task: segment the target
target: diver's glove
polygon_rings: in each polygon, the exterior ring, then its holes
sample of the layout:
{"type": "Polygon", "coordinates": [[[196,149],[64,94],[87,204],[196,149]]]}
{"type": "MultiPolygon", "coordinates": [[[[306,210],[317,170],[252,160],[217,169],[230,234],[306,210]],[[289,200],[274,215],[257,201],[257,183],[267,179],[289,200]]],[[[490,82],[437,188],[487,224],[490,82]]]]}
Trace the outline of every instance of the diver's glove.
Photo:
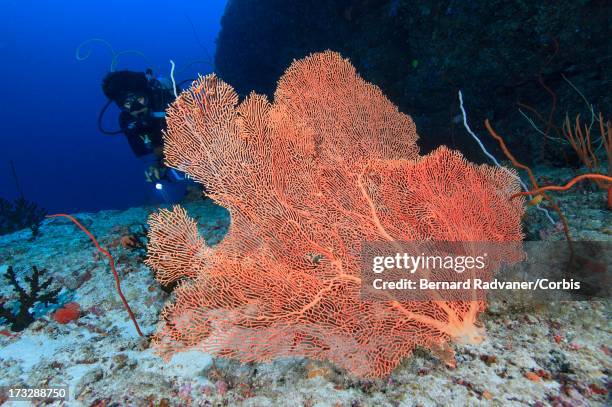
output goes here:
{"type": "Polygon", "coordinates": [[[146,181],[152,183],[156,183],[162,180],[169,182],[178,182],[186,180],[186,176],[182,173],[172,168],[165,167],[161,162],[148,167],[144,172],[146,181]]]}
{"type": "Polygon", "coordinates": [[[146,181],[151,183],[158,182],[163,179],[166,179],[167,170],[165,167],[161,167],[156,165],[150,165],[145,172],[144,171],[146,181]]]}

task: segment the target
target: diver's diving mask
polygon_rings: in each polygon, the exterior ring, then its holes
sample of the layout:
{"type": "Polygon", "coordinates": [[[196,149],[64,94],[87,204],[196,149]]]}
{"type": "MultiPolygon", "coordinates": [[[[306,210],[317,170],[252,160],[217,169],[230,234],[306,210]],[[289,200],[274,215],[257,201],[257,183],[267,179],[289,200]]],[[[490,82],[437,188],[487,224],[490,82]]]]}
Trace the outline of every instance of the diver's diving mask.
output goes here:
{"type": "Polygon", "coordinates": [[[123,99],[122,109],[132,114],[137,113],[141,111],[147,107],[147,100],[145,96],[141,95],[134,94],[130,94],[123,99]]]}

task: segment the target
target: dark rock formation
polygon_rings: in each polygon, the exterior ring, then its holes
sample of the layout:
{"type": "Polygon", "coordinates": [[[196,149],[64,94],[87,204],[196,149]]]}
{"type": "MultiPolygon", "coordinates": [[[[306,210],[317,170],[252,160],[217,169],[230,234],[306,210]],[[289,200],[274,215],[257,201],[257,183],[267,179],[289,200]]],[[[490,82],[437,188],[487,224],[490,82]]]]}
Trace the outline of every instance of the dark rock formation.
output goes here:
{"type": "Polygon", "coordinates": [[[460,120],[457,91],[462,89],[471,125],[495,151],[495,145],[484,131],[483,122],[487,117],[507,140],[518,157],[524,160],[543,159],[550,163],[565,163],[558,144],[550,139],[546,142],[519,112],[519,102],[528,105],[521,109],[531,117],[541,130],[554,137],[566,113],[573,117],[578,113],[590,117],[586,103],[563,77],[577,87],[590,103],[607,115],[611,100],[612,57],[609,44],[612,8],[606,0],[562,0],[551,2],[488,0],[328,0],[306,1],[264,0],[230,0],[223,18],[215,59],[218,74],[244,95],[251,91],[272,95],[278,78],[294,58],[300,58],[311,52],[327,49],[337,50],[350,59],[362,76],[382,88],[383,92],[403,111],[415,119],[421,138],[420,145],[426,151],[442,143],[463,150],[471,160],[483,161],[484,157],[466,133],[460,120]],[[530,106],[542,116],[529,111],[530,106]]]}

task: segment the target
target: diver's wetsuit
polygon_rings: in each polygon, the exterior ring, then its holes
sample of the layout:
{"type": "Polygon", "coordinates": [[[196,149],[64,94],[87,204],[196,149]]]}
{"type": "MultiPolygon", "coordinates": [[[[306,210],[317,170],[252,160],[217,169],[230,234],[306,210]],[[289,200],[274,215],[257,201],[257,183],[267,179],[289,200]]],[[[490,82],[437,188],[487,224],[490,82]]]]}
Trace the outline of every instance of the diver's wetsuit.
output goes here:
{"type": "Polygon", "coordinates": [[[166,128],[165,114],[165,110],[170,103],[174,100],[174,96],[171,90],[163,87],[161,83],[156,79],[151,79],[149,83],[148,101],[147,105],[148,109],[148,113],[141,116],[135,117],[125,110],[121,112],[119,118],[119,125],[121,130],[126,136],[130,146],[136,156],[141,156],[152,153],[157,148],[162,146],[162,131],[166,128]]]}

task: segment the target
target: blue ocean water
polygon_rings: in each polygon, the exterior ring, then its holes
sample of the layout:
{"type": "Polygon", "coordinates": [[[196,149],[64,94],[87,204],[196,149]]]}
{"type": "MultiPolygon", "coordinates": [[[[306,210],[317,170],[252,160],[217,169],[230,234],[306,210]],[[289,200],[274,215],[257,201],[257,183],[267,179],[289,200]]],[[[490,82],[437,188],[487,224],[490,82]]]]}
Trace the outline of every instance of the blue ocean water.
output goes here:
{"type": "MultiPolygon", "coordinates": [[[[39,397],[31,405],[106,406],[235,406],[608,405],[612,356],[608,285],[612,251],[611,127],[609,119],[612,61],[608,48],[610,6],[605,1],[509,2],[498,0],[193,0],[166,1],[0,0],[1,111],[0,130],[0,406],[21,405],[19,390],[35,390],[44,385],[69,392],[59,397],[39,397]],[[148,183],[144,172],[157,162],[154,153],[137,158],[134,143],[152,133],[106,135],[119,129],[119,108],[104,97],[101,80],[110,72],[153,70],[148,82],[169,102],[171,61],[176,62],[176,82],[184,88],[199,74],[214,72],[246,101],[234,112],[234,94],[216,80],[200,81],[181,101],[166,144],[170,162],[200,182],[164,180],[148,183]],[[451,269],[463,276],[469,262],[487,257],[491,269],[522,257],[515,249],[524,238],[531,248],[528,278],[542,283],[562,272],[547,296],[528,288],[533,297],[509,292],[483,303],[467,291],[459,302],[415,300],[411,296],[368,298],[368,286],[410,287],[397,271],[430,273],[429,266],[410,271],[398,261],[438,261],[421,251],[440,239],[451,269]],[[535,170],[533,178],[520,173],[524,189],[563,184],[577,175],[595,171],[602,184],[583,182],[548,199],[536,190],[522,202],[507,151],[535,170]],[[581,156],[568,136],[575,121],[576,131],[592,132],[590,155],[581,156]],[[487,248],[482,257],[462,256],[462,247],[472,253],[481,239],[503,241],[503,259],[487,248]],[[370,269],[369,241],[389,243],[382,269],[370,269]],[[567,293],[582,276],[590,301],[567,301],[567,293]],[[245,99],[252,91],[269,97],[272,110],[260,109],[259,98],[245,99]],[[484,119],[502,135],[509,148],[503,153],[484,119]],[[399,242],[414,239],[415,247],[398,252],[399,242]]],[[[139,95],[120,95],[123,117],[163,118],[165,105],[141,111],[139,95]]],[[[457,282],[445,264],[440,276],[457,282]]]]}
{"type": "MultiPolygon", "coordinates": [[[[105,39],[116,51],[136,50],[145,55],[148,61],[135,54],[127,54],[119,59],[117,68],[142,71],[151,66],[156,74],[169,75],[171,58],[177,65],[177,72],[188,67],[176,77],[177,81],[211,72],[216,37],[226,0],[179,0],[171,3],[159,1],[67,1],[5,0],[0,3],[0,77],[2,81],[2,96],[0,128],[0,196],[11,200],[20,196],[9,164],[12,160],[25,197],[51,212],[97,211],[101,209],[124,208],[163,200],[145,180],[143,173],[151,158],[135,158],[123,135],[109,136],[101,134],[97,127],[98,115],[106,100],[101,88],[101,80],[110,69],[111,55],[107,47],[100,42],[93,42],[82,48],[82,54],[91,51],[89,59],[80,61],[74,56],[79,44],[91,38],[105,39]],[[191,62],[208,61],[187,67],[191,62]]],[[[108,111],[103,125],[108,129],[117,129],[117,109],[113,106],[108,111]]]]}

